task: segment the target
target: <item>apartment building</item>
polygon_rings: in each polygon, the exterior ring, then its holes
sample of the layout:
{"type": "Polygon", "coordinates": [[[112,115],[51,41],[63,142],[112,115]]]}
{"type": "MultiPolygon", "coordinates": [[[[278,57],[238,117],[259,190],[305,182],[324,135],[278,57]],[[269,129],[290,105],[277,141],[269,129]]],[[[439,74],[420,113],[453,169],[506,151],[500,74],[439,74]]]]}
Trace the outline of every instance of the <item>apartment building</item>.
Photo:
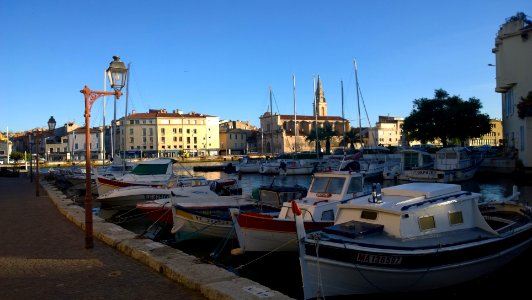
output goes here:
{"type": "Polygon", "coordinates": [[[518,159],[525,167],[532,168],[532,113],[520,115],[518,110],[519,104],[527,98],[528,94],[532,92],[532,21],[528,19],[524,13],[518,13],[507,19],[505,23],[500,26],[495,39],[495,46],[491,52],[495,54],[496,80],[496,86],[495,91],[501,94],[502,119],[503,133],[503,144],[508,151],[516,152],[518,159]]]}
{"type": "Polygon", "coordinates": [[[126,117],[121,118],[117,123],[117,135],[119,143],[116,148],[118,152],[124,153],[126,157],[134,158],[159,157],[167,157],[174,158],[182,156],[210,156],[217,155],[220,147],[219,132],[219,117],[211,116],[193,112],[187,113],[186,114],[179,110],[168,112],[164,109],[151,109],[146,113],[138,113],[134,112],[126,117]]]}

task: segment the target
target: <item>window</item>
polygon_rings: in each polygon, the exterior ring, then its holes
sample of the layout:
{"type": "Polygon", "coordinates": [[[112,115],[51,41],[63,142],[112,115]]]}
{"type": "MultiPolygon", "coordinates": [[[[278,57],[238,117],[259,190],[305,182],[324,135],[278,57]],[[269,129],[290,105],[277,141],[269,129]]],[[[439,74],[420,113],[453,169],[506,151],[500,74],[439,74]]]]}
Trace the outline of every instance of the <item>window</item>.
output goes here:
{"type": "Polygon", "coordinates": [[[450,225],[464,224],[463,223],[463,218],[461,210],[456,212],[449,212],[448,217],[449,215],[449,221],[450,225]]]}
{"type": "Polygon", "coordinates": [[[165,134],[165,128],[161,128],[161,134],[165,134]]]}
{"type": "Polygon", "coordinates": [[[426,231],[435,228],[435,221],[434,216],[423,216],[425,217],[420,217],[418,221],[419,221],[419,227],[421,231],[426,231]]]}
{"type": "Polygon", "coordinates": [[[362,219],[372,220],[376,220],[377,218],[377,212],[373,211],[369,211],[363,210],[360,217],[362,219]]]}
{"type": "Polygon", "coordinates": [[[513,89],[511,89],[504,93],[504,95],[505,113],[506,117],[510,116],[513,112],[514,108],[513,102],[514,104],[513,89]]]}
{"type": "Polygon", "coordinates": [[[143,136],[146,136],[146,128],[143,128],[143,136]]]}

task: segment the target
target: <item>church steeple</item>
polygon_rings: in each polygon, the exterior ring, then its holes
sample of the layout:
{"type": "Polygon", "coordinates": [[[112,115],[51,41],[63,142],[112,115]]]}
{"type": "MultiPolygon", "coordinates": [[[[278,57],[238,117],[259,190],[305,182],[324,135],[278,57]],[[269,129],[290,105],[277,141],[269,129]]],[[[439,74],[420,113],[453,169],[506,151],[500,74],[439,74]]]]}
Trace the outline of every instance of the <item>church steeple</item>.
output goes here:
{"type": "Polygon", "coordinates": [[[315,96],[317,109],[313,110],[315,115],[316,111],[318,116],[327,116],[327,105],[326,100],[324,96],[324,92],[322,86],[320,75],[318,75],[317,83],[317,87],[315,92],[315,96]]]}

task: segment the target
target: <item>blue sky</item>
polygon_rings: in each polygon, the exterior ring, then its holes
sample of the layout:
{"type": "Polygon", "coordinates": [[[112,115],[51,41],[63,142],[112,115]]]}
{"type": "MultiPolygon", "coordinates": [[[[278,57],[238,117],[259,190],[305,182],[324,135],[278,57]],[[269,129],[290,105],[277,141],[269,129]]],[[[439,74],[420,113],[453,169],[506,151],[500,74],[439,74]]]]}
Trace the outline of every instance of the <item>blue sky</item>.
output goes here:
{"type": "MultiPolygon", "coordinates": [[[[519,12],[532,16],[532,1],[527,0],[369,1],[343,0],[318,1],[312,0],[217,1],[211,0],[182,1],[92,0],[78,1],[0,0],[0,131],[22,131],[45,126],[51,114],[60,126],[70,121],[84,126],[84,99],[80,91],[85,85],[94,90],[104,90],[104,71],[115,54],[131,67],[128,98],[128,111],[145,112],[149,109],[177,109],[259,124],[259,116],[269,110],[269,86],[273,88],[273,112],[294,115],[293,75],[296,79],[296,111],[298,115],[312,115],[313,77],[321,76],[330,115],[342,116],[342,81],[343,85],[344,115],[354,125],[359,123],[353,60],[357,61],[359,83],[367,113],[361,112],[361,126],[374,125],[380,115],[406,117],[411,112],[415,98],[432,98],[436,89],[442,89],[465,100],[476,96],[483,105],[482,112],[493,118],[501,117],[500,94],[494,93],[495,81],[495,57],[491,51],[498,30],[505,20],[519,12]]],[[[99,98],[92,108],[91,126],[103,124],[103,100],[99,98]]],[[[107,98],[106,125],[113,117],[112,98],[107,98]]],[[[124,116],[126,96],[117,103],[117,117],[124,116]]]]}

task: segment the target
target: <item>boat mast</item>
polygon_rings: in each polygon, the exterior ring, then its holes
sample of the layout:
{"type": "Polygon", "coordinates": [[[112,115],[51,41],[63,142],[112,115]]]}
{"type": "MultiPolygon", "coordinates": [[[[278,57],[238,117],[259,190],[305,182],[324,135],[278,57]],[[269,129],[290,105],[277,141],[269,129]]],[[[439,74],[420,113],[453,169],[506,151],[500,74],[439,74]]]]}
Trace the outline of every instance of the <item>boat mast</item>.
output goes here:
{"type": "MultiPolygon", "coordinates": [[[[106,107],[106,96],[103,96],[103,126],[102,124],[103,132],[103,136],[102,151],[103,155],[102,160],[102,166],[105,166],[105,160],[106,156],[105,147],[105,135],[106,107]]],[[[104,91],[106,91],[107,75],[107,73],[105,69],[104,71],[104,91]]],[[[72,148],[73,149],[73,145],[72,148]]],[[[73,154],[73,150],[72,151],[73,154]]]]}
{"type": "Polygon", "coordinates": [[[361,149],[363,144],[362,139],[362,132],[361,119],[360,110],[359,91],[359,86],[357,72],[357,66],[356,59],[354,59],[354,66],[355,76],[355,80],[357,99],[358,114],[359,126],[359,136],[361,149]]]}
{"type": "Polygon", "coordinates": [[[343,128],[343,149],[344,159],[346,155],[346,125],[344,113],[344,96],[343,81],[341,81],[341,96],[342,110],[343,128]]]}
{"type": "Polygon", "coordinates": [[[297,122],[296,103],[296,82],[295,75],[293,75],[293,88],[294,106],[294,129],[295,133],[294,148],[294,152],[297,154],[298,151],[297,146],[298,129],[297,122]]]}
{"type": "Polygon", "coordinates": [[[315,136],[316,140],[315,145],[317,158],[319,161],[319,154],[320,150],[319,148],[318,129],[318,121],[317,112],[318,114],[317,107],[317,102],[316,84],[314,74],[313,77],[313,86],[314,102],[313,104],[315,120],[315,136]]]}
{"type": "MultiPolygon", "coordinates": [[[[126,157],[127,134],[127,130],[126,129],[127,125],[128,109],[128,104],[129,88],[130,68],[131,63],[128,63],[127,73],[126,82],[126,97],[125,112],[123,128],[124,135],[123,150],[123,154],[122,156],[124,160],[126,157]]],[[[123,167],[125,170],[125,160],[123,163],[123,167]]]]}
{"type": "Polygon", "coordinates": [[[269,89],[270,107],[270,126],[271,144],[271,148],[270,146],[271,153],[271,157],[273,157],[274,149],[273,129],[273,118],[272,99],[272,90],[271,85],[269,89]]]}

